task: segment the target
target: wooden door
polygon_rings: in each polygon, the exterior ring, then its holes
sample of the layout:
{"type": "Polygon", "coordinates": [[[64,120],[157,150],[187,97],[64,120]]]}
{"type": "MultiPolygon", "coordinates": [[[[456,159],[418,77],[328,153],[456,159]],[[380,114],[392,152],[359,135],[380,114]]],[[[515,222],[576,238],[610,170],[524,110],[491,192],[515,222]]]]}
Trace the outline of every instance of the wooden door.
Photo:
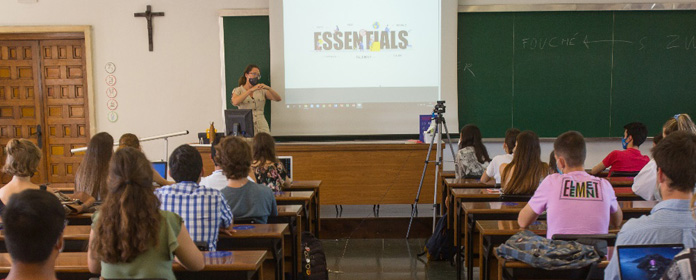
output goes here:
{"type": "MultiPolygon", "coordinates": [[[[39,143],[37,131],[38,125],[42,124],[42,103],[40,91],[39,52],[38,41],[0,41],[0,146],[2,150],[2,166],[5,161],[4,147],[11,138],[27,138],[41,147],[45,143],[39,143]]],[[[31,179],[35,183],[47,183],[46,161],[44,155],[39,167],[39,172],[31,179]]],[[[2,173],[0,183],[5,184],[11,180],[11,176],[2,173]]]]}
{"type": "Polygon", "coordinates": [[[74,185],[74,174],[83,156],[70,154],[71,149],[86,146],[89,140],[89,124],[85,59],[84,50],[84,40],[41,40],[40,44],[41,64],[42,69],[45,122],[47,140],[45,152],[48,164],[48,179],[54,187],[70,187],[74,185]]]}
{"type": "MultiPolygon", "coordinates": [[[[87,146],[90,135],[84,36],[78,33],[43,33],[39,34],[0,34],[0,146],[4,147],[8,140],[14,138],[29,138],[42,148],[42,161],[38,173],[31,179],[36,183],[50,183],[52,187],[67,188],[74,186],[74,174],[82,158],[81,154],[75,155],[70,153],[70,149],[87,146]],[[42,137],[38,139],[39,132],[42,137]]],[[[0,179],[0,185],[7,183],[12,178],[3,173],[0,179]]]]}

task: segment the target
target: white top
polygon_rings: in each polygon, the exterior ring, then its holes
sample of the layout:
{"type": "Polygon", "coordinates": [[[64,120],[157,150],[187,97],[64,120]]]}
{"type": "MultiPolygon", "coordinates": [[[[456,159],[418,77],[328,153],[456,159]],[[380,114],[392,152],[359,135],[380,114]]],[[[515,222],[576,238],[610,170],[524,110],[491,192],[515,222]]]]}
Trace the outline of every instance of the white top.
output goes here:
{"type": "MultiPolygon", "coordinates": [[[[222,172],[222,170],[215,170],[211,175],[201,178],[199,185],[202,186],[211,188],[216,189],[221,191],[223,189],[227,186],[227,180],[226,176],[222,172]]],[[[253,178],[247,175],[247,179],[253,182],[257,181],[253,178]]]]}
{"type": "Polygon", "coordinates": [[[495,178],[496,184],[500,184],[501,182],[501,173],[500,166],[505,163],[505,164],[509,164],[512,160],[514,155],[510,154],[502,154],[504,155],[500,155],[496,156],[492,159],[485,172],[486,172],[487,176],[491,178],[495,178]]]}
{"type": "Polygon", "coordinates": [[[658,190],[657,192],[657,169],[655,160],[651,159],[640,171],[634,178],[634,182],[632,186],[633,192],[648,201],[657,200],[661,200],[660,195],[658,190]]]}

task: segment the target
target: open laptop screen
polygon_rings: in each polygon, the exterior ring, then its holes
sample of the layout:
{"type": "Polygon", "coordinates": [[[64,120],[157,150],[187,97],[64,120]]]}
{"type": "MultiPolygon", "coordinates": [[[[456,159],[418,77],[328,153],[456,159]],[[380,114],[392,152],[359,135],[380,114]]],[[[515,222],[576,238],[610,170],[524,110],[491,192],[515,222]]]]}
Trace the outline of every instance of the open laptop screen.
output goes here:
{"type": "Polygon", "coordinates": [[[167,162],[163,161],[158,161],[160,162],[152,162],[152,165],[155,171],[156,170],[162,177],[163,178],[167,178],[167,162]]]}
{"type": "Polygon", "coordinates": [[[292,170],[293,172],[292,160],[292,156],[279,156],[278,158],[284,166],[286,168],[288,175],[290,178],[294,178],[293,175],[292,170]]]}
{"type": "Polygon", "coordinates": [[[621,279],[660,279],[670,264],[675,255],[682,251],[684,247],[682,244],[653,244],[649,245],[623,245],[617,246],[617,254],[619,265],[621,279]]]}

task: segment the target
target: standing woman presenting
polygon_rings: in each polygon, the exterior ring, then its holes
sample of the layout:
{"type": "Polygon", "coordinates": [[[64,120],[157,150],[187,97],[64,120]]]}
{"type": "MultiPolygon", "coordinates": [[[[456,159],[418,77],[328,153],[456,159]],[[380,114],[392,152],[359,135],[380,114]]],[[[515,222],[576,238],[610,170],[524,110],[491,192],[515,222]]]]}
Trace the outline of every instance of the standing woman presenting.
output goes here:
{"type": "Polygon", "coordinates": [[[281,101],[280,95],[270,87],[259,82],[261,75],[258,65],[248,64],[239,80],[239,86],[232,91],[232,104],[240,109],[251,109],[253,113],[254,127],[254,135],[260,132],[265,132],[270,134],[270,129],[264,115],[264,108],[266,100],[267,99],[274,101],[281,101]]]}

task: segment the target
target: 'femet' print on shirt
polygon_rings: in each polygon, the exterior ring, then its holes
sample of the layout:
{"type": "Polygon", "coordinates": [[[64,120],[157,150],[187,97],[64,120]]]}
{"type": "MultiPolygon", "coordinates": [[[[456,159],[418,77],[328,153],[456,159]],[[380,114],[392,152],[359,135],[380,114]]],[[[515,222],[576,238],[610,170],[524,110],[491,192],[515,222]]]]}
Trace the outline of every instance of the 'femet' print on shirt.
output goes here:
{"type": "Polygon", "coordinates": [[[560,200],[584,200],[601,201],[603,200],[601,187],[599,181],[594,180],[579,182],[577,182],[571,179],[563,179],[562,190],[560,194],[560,200]]]}

